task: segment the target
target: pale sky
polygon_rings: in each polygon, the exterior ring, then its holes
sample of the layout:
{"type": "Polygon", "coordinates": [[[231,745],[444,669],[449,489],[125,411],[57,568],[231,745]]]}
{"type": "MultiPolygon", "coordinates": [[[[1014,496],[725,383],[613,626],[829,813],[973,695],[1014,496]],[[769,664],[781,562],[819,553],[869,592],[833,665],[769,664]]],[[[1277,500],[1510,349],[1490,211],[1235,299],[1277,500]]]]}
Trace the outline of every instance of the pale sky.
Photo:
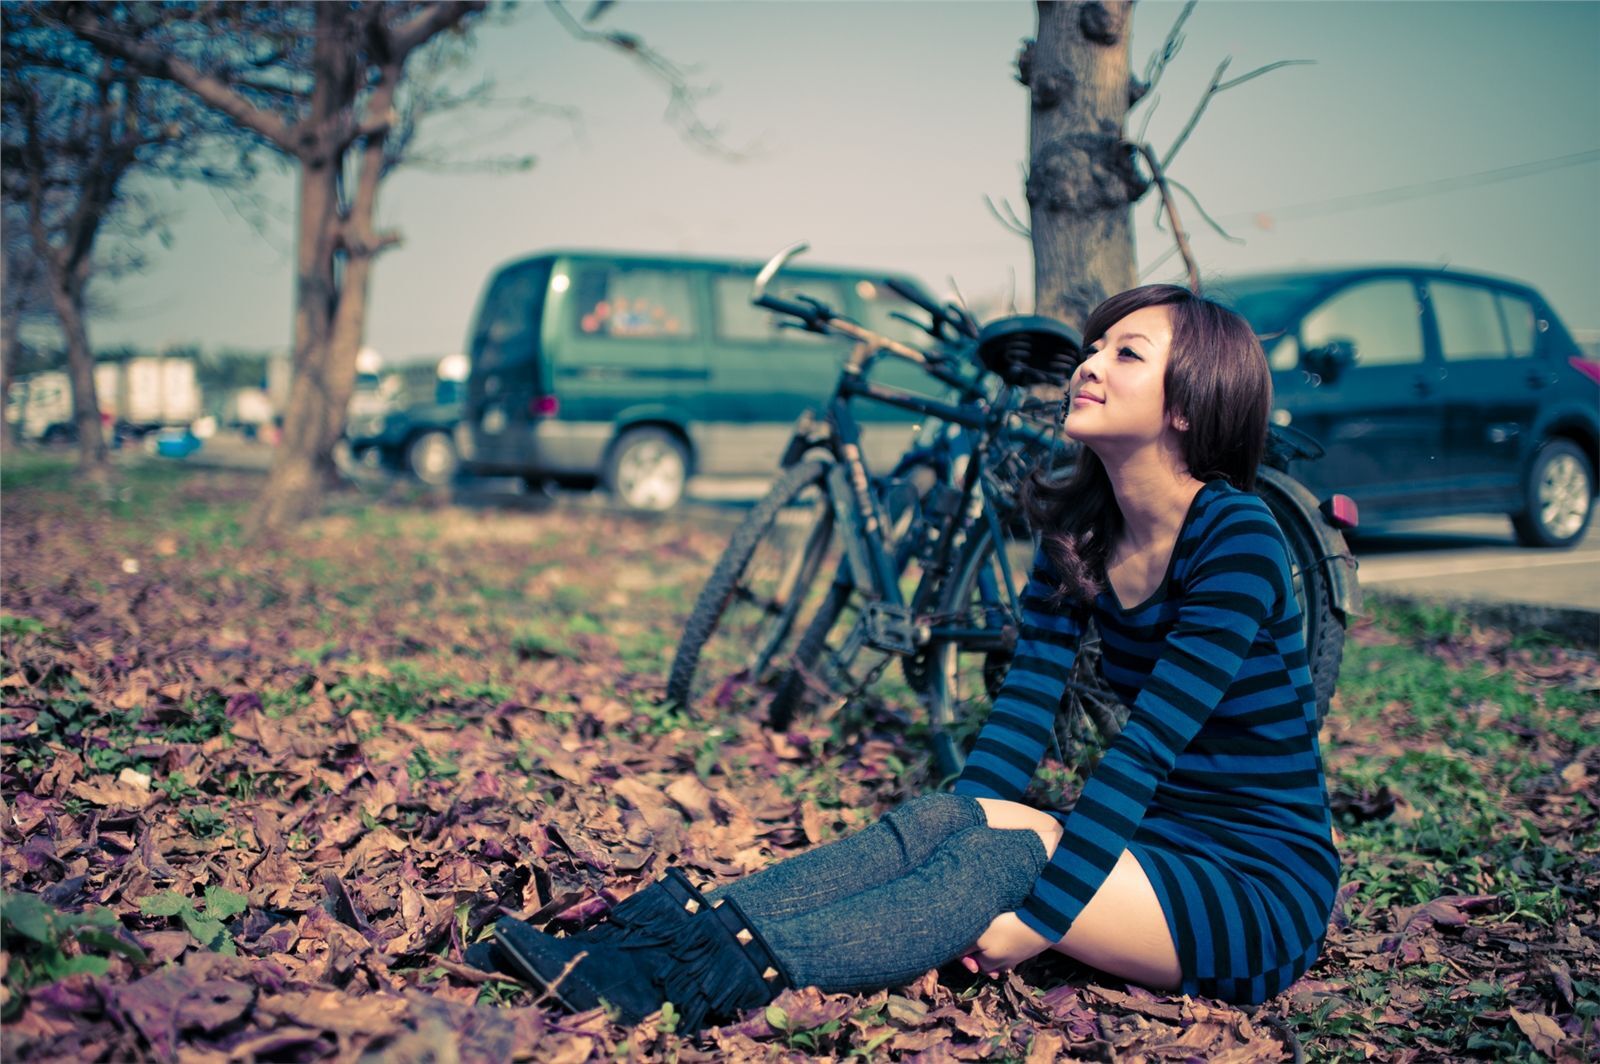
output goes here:
{"type": "MultiPolygon", "coordinates": [[[[577,108],[579,121],[441,118],[423,137],[463,147],[462,157],[535,153],[531,171],[495,176],[398,172],[381,191],[380,218],[406,237],[376,263],[367,339],[392,365],[460,350],[481,284],[497,264],[544,248],[579,246],[764,258],[797,238],[811,241],[814,261],[908,272],[946,293],[951,277],[968,298],[1005,296],[1014,273],[1022,310],[1031,302],[1031,250],[990,216],[982,198],[1007,199],[1026,218],[1019,171],[1027,153],[1028,97],[1013,77],[1014,54],[1036,21],[1032,3],[827,0],[719,3],[625,0],[601,24],[634,32],[718,91],[700,109],[733,146],[753,146],[753,158],[735,164],[694,151],[663,119],[665,90],[617,54],[571,39],[542,5],[527,5],[510,24],[479,26],[470,76],[492,76],[502,94],[577,108]]],[[[1226,243],[1185,203],[1185,223],[1209,277],[1284,266],[1384,262],[1444,264],[1508,276],[1539,287],[1571,328],[1600,329],[1600,3],[1206,1],[1189,17],[1182,51],[1163,77],[1146,137],[1160,153],[1174,140],[1219,61],[1231,57],[1230,77],[1280,59],[1314,59],[1315,65],[1283,68],[1216,97],[1171,170],[1243,244],[1226,243]],[[1493,183],[1475,175],[1587,153],[1580,161],[1493,183]]],[[[293,185],[282,174],[260,182],[269,220],[260,234],[225,200],[201,188],[168,197],[178,216],[170,249],[153,248],[151,270],[106,290],[117,311],[90,326],[93,343],[287,349],[291,323],[293,185]]],[[[1136,5],[1132,67],[1141,72],[1181,5],[1142,0],[1136,5]]],[[[1153,192],[1135,208],[1138,258],[1144,268],[1168,251],[1153,192]]],[[[1173,280],[1180,265],[1171,258],[1146,279],[1173,280]]],[[[1137,132],[1150,100],[1129,121],[1137,132]]]]}

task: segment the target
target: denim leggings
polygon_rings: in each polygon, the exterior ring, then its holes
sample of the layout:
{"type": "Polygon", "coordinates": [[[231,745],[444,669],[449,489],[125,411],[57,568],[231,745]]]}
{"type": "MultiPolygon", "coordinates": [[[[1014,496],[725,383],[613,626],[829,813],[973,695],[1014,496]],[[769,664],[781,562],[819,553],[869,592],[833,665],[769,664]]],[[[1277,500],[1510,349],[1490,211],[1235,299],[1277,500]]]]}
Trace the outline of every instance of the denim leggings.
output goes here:
{"type": "Polygon", "coordinates": [[[856,834],[796,856],[709,893],[709,899],[733,898],[766,942],[792,984],[836,992],[862,992],[900,985],[956,958],[968,949],[996,916],[1015,909],[1028,897],[1048,858],[1039,834],[1029,829],[989,829],[979,802],[969,797],[936,792],[911,800],[856,834]]]}

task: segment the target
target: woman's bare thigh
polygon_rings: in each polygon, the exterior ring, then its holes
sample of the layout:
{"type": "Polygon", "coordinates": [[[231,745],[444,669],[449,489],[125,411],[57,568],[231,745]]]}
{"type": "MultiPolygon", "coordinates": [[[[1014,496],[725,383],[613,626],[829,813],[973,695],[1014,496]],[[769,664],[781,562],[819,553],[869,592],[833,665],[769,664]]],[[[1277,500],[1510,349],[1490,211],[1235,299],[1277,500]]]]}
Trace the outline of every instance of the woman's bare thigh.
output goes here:
{"type": "MultiPolygon", "coordinates": [[[[1110,874],[1061,940],[1051,948],[1105,972],[1157,989],[1175,988],[1182,980],[1175,947],[1160,902],[1142,867],[1129,851],[1124,850],[1110,874]]],[[[1003,829],[1029,828],[1038,832],[1048,854],[1052,855],[1062,836],[1061,824],[1052,817],[1025,804],[1001,800],[978,798],[989,827],[1003,829]]]]}
{"type": "Polygon", "coordinates": [[[1156,989],[1173,989],[1181,983],[1181,970],[1175,947],[1161,904],[1140,863],[1125,849],[1112,871],[1061,941],[1051,948],[1105,972],[1156,989]]]}

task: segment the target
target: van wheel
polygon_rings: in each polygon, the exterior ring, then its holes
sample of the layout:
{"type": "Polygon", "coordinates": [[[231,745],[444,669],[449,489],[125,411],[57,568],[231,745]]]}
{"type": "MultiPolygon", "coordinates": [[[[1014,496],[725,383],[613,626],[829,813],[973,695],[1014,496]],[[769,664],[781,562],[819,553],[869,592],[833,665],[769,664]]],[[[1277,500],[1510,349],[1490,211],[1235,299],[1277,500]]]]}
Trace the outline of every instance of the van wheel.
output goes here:
{"type": "Polygon", "coordinates": [[[670,509],[680,501],[684,493],[688,474],[688,456],[686,448],[676,436],[662,429],[642,426],[625,432],[612,447],[606,466],[605,483],[608,491],[621,503],[631,509],[657,511],[670,509]]]}
{"type": "Polygon", "coordinates": [[[419,435],[407,446],[406,465],[411,474],[420,481],[431,486],[442,486],[450,484],[454,478],[458,461],[453,441],[448,433],[432,429],[419,435]]]}
{"type": "Polygon", "coordinates": [[[1555,438],[1545,443],[1535,456],[1524,484],[1524,509],[1513,517],[1513,525],[1520,542],[1526,546],[1557,548],[1571,547],[1581,539],[1592,515],[1595,493],[1595,472],[1583,451],[1571,441],[1555,438]]]}

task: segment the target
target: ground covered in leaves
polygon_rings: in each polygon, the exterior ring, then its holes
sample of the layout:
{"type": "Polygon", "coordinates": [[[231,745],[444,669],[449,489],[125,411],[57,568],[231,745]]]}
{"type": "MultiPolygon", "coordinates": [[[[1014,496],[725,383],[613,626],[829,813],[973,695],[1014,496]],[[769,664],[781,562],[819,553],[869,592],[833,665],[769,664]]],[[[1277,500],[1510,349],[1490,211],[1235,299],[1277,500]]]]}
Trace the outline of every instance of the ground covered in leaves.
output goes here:
{"type": "Polygon", "coordinates": [[[130,463],[112,494],[72,486],[64,464],[10,454],[4,473],[2,661],[3,1055],[8,1060],[985,1060],[1282,1060],[1589,1059],[1600,1042],[1600,825],[1600,672],[1593,650],[1464,625],[1452,614],[1380,611],[1356,628],[1325,741],[1347,883],[1323,959],[1291,990],[1259,1009],[1155,995],[1048,958],[997,984],[939,971],[895,992],[854,997],[790,991],[772,1008],[692,1041],[658,1025],[622,1030],[601,1013],[565,1017],[521,988],[461,965],[461,952],[503,912],[573,927],[677,862],[706,882],[725,880],[853,830],[932,783],[915,724],[868,705],[775,736],[748,719],[692,720],[659,705],[677,631],[728,530],[682,518],[637,520],[578,505],[537,513],[468,512],[428,500],[346,496],[289,539],[243,549],[236,524],[256,479],[130,463]]]}

